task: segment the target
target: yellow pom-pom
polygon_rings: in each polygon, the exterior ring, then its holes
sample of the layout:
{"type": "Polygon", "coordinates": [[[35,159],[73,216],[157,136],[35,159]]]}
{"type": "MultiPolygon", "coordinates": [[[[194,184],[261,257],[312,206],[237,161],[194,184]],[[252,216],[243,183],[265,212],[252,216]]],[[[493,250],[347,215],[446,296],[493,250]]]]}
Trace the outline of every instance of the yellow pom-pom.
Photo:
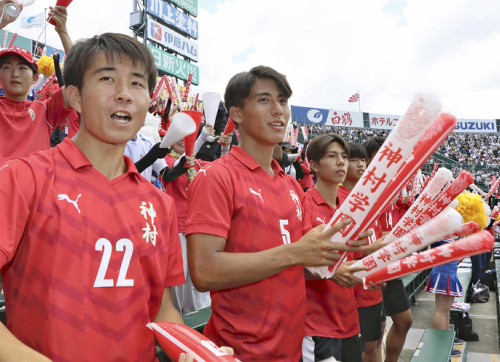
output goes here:
{"type": "Polygon", "coordinates": [[[39,72],[44,75],[46,76],[50,76],[51,75],[55,72],[55,68],[53,58],[48,56],[42,56],[37,62],[39,72]]]}
{"type": "Polygon", "coordinates": [[[459,201],[459,205],[456,209],[463,217],[465,223],[472,221],[476,222],[479,227],[479,230],[482,230],[486,226],[487,218],[484,206],[483,201],[480,195],[469,193],[471,192],[465,192],[458,195],[457,200],[459,201]]]}

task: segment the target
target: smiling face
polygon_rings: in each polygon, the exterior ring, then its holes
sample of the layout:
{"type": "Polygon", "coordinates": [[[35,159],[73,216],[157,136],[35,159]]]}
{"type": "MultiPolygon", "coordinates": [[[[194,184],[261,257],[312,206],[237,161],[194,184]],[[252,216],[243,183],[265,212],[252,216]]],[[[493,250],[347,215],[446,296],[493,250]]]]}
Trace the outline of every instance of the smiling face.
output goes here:
{"type": "Polygon", "coordinates": [[[348,164],[348,152],[339,142],[331,142],[327,148],[325,153],[318,162],[310,160],[311,168],[315,173],[317,178],[324,182],[335,184],[339,184],[343,182],[346,176],[348,164]]]}
{"type": "Polygon", "coordinates": [[[262,78],[255,81],[251,89],[249,96],[245,99],[242,107],[235,106],[231,108],[230,113],[233,120],[239,126],[240,137],[253,140],[257,145],[273,147],[281,141],[282,142],[290,114],[290,108],[288,104],[288,98],[283,95],[280,91],[275,81],[271,79],[262,78]]]}
{"type": "Polygon", "coordinates": [[[127,56],[118,57],[114,60],[109,60],[102,54],[98,54],[93,63],[86,71],[83,77],[83,84],[80,91],[76,86],[68,86],[68,96],[72,107],[81,114],[81,127],[75,138],[75,143],[84,140],[99,141],[108,144],[124,144],[135,136],[140,128],[144,123],[150,100],[147,77],[143,68],[138,62],[135,66],[127,56]]]}
{"type": "Polygon", "coordinates": [[[34,74],[32,69],[17,55],[6,55],[2,60],[2,64],[0,67],[0,81],[4,87],[6,97],[17,101],[26,101],[31,85],[35,83],[38,79],[38,74],[34,74]]]}

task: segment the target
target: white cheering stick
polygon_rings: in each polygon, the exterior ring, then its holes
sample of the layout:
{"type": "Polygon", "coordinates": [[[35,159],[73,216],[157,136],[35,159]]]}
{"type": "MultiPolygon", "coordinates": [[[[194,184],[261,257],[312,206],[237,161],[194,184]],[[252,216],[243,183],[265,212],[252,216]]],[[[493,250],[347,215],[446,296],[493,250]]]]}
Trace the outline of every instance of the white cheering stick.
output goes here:
{"type": "Polygon", "coordinates": [[[363,271],[359,271],[354,274],[358,277],[362,278],[379,270],[390,263],[400,259],[429,245],[452,235],[460,229],[464,221],[460,213],[453,208],[447,208],[445,211],[424,224],[413,229],[402,237],[367,256],[350,266],[353,268],[364,266],[368,269],[363,271]]]}
{"type": "Polygon", "coordinates": [[[440,168],[424,190],[415,201],[398,223],[385,238],[385,242],[391,242],[402,236],[415,226],[415,220],[421,212],[423,212],[428,205],[433,201],[436,196],[447,183],[452,180],[453,176],[451,171],[445,168],[440,168]]]}
{"type": "Polygon", "coordinates": [[[175,77],[172,77],[172,87],[175,93],[175,96],[179,107],[179,111],[183,111],[184,109],[178,86],[176,81],[175,77]]]}
{"type": "MultiPolygon", "coordinates": [[[[357,234],[372,223],[378,214],[392,199],[380,199],[381,194],[391,182],[424,133],[440,110],[441,103],[431,97],[418,95],[414,99],[408,110],[385,141],[361,178],[344,202],[337,210],[328,224],[328,227],[347,218],[352,218],[352,223],[342,229],[332,237],[332,241],[346,243],[350,240],[356,238],[357,234]]],[[[324,278],[332,277],[342,259],[332,267],[322,267],[308,268],[311,272],[324,278]]],[[[394,192],[394,194],[399,191],[399,186],[394,192]]],[[[393,183],[392,187],[397,188],[393,183]]],[[[405,180],[399,185],[404,184],[405,180]]]]}

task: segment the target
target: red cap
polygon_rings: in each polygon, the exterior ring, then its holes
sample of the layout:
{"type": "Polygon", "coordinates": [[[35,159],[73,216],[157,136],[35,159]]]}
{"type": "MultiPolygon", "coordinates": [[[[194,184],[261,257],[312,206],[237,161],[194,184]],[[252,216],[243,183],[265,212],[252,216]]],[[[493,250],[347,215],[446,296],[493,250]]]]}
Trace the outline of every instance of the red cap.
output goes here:
{"type": "Polygon", "coordinates": [[[37,70],[38,70],[38,66],[36,61],[33,57],[31,53],[29,51],[17,46],[13,46],[1,50],[0,53],[0,58],[1,58],[7,55],[18,55],[29,63],[34,65],[37,70]]]}

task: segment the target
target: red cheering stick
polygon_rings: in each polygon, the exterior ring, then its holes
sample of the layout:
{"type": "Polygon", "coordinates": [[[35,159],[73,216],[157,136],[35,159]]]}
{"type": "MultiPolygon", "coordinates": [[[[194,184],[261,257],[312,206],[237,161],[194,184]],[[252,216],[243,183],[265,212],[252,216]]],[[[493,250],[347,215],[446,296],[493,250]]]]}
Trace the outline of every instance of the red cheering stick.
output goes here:
{"type": "Polygon", "coordinates": [[[192,107],[192,110],[194,110],[198,111],[198,103],[199,93],[196,93],[192,107]]]}
{"type": "Polygon", "coordinates": [[[164,77],[163,75],[163,79],[165,79],[165,83],[167,90],[168,93],[171,100],[172,104],[176,104],[177,103],[175,95],[170,82],[169,78],[165,75],[164,77]]]}
{"type": "Polygon", "coordinates": [[[191,73],[189,73],[187,81],[185,90],[184,92],[182,101],[185,102],[187,102],[189,93],[192,80],[193,76],[193,74],[191,73]]]}
{"type": "Polygon", "coordinates": [[[417,199],[411,206],[398,223],[385,238],[385,242],[391,242],[402,236],[409,231],[416,225],[415,223],[416,219],[434,199],[436,196],[447,183],[452,180],[452,172],[445,168],[440,168],[436,173],[432,180],[422,192],[417,199]]]}
{"type": "Polygon", "coordinates": [[[158,96],[161,90],[163,90],[165,86],[165,81],[163,77],[157,82],[157,83],[155,88],[151,97],[151,104],[154,103],[158,96]]]}
{"type": "Polygon", "coordinates": [[[432,179],[433,178],[435,174],[438,169],[439,165],[439,163],[435,162],[433,168],[433,170],[432,170],[430,178],[432,179]]]}
{"type": "Polygon", "coordinates": [[[494,243],[494,238],[488,231],[482,231],[469,236],[414,255],[409,256],[405,258],[390,264],[365,278],[364,282],[366,286],[371,281],[373,282],[386,281],[402,277],[409,274],[461,259],[468,256],[472,256],[488,252],[492,250],[494,243]]]}
{"type": "MultiPolygon", "coordinates": [[[[236,126],[232,119],[229,117],[224,130],[223,135],[226,135],[232,132],[233,132],[236,127],[236,126]]],[[[219,141],[218,142],[219,144],[223,144],[219,141]]]]}
{"type": "Polygon", "coordinates": [[[467,235],[471,235],[478,232],[479,231],[479,227],[476,222],[472,221],[469,222],[461,225],[461,227],[451,236],[453,237],[457,237],[467,235]]]}
{"type": "Polygon", "coordinates": [[[402,237],[367,256],[353,264],[351,267],[365,266],[366,270],[356,272],[355,275],[360,278],[370,275],[387,265],[427,246],[434,242],[441,240],[459,231],[462,231],[463,218],[459,212],[454,209],[450,208],[421,226],[415,228],[402,237]]]}
{"type": "Polygon", "coordinates": [[[55,80],[56,75],[54,72],[52,75],[48,77],[44,83],[38,90],[35,94],[36,95],[43,95],[48,88],[52,85],[54,78],[55,80]]]}
{"type": "MultiPolygon", "coordinates": [[[[60,6],[67,7],[71,4],[72,0],[57,0],[55,7],[56,6],[60,6]]],[[[49,22],[51,24],[55,26],[56,24],[54,20],[50,19],[49,22]]]]}
{"type": "MultiPolygon", "coordinates": [[[[203,117],[203,113],[196,111],[182,111],[180,112],[189,116],[195,121],[196,125],[196,131],[189,135],[184,138],[185,154],[188,156],[192,156],[192,155],[194,151],[194,146],[198,135],[198,131],[200,126],[202,117],[203,117]]],[[[189,166],[187,163],[183,166],[186,168],[190,168],[193,166],[189,166]]]]}
{"type": "Polygon", "coordinates": [[[177,362],[181,353],[186,353],[190,351],[194,352],[194,361],[216,362],[227,361],[238,361],[237,359],[223,351],[202,334],[191,328],[185,325],[176,323],[150,323],[146,326],[153,330],[156,339],[162,350],[171,358],[177,362]]]}

